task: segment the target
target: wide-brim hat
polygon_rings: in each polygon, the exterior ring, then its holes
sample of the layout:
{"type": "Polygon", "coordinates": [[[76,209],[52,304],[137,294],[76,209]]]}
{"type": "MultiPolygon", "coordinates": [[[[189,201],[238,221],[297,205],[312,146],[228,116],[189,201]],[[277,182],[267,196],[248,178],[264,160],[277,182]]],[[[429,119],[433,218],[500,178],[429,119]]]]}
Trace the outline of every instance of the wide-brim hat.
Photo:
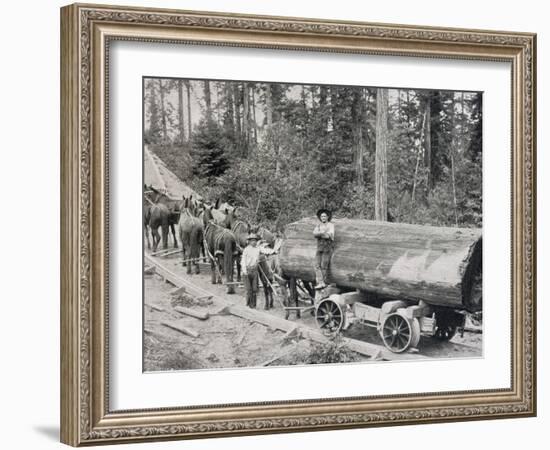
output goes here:
{"type": "Polygon", "coordinates": [[[316,215],[319,219],[320,221],[321,216],[323,213],[327,214],[328,218],[328,220],[329,222],[332,218],[332,211],[329,211],[331,210],[324,208],[322,208],[317,211],[316,215]]]}
{"type": "Polygon", "coordinates": [[[259,241],[260,237],[256,234],[254,233],[252,233],[248,235],[246,239],[247,241],[252,240],[254,240],[259,241]]]}

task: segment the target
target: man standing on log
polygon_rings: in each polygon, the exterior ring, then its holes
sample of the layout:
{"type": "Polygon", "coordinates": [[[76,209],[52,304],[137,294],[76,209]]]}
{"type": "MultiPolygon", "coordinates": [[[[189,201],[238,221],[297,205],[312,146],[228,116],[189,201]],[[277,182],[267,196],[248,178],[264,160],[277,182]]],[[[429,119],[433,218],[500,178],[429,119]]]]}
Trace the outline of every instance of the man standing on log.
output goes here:
{"type": "Polygon", "coordinates": [[[317,285],[316,284],[315,289],[320,289],[325,288],[328,280],[328,271],[334,246],[334,238],[335,234],[334,230],[334,226],[331,222],[332,214],[330,210],[323,208],[316,212],[320,222],[314,229],[313,234],[317,241],[317,247],[315,265],[315,273],[317,285]]]}

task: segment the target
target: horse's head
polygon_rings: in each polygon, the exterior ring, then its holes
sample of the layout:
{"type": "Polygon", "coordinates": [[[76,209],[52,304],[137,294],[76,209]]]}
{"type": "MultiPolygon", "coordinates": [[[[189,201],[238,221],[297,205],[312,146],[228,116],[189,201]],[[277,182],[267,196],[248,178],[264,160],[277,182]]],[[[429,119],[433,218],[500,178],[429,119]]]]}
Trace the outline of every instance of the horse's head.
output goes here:
{"type": "Polygon", "coordinates": [[[200,200],[196,200],[195,203],[194,213],[196,217],[199,217],[202,212],[203,212],[205,208],[205,204],[204,201],[200,200]]]}
{"type": "Polygon", "coordinates": [[[202,214],[203,214],[203,223],[205,227],[207,226],[209,222],[214,220],[213,214],[212,211],[213,206],[206,206],[205,204],[205,207],[202,214]]]}
{"type": "Polygon", "coordinates": [[[232,230],[235,223],[238,219],[236,211],[237,208],[227,208],[223,210],[221,210],[225,213],[225,218],[222,225],[227,228],[232,230]]]}

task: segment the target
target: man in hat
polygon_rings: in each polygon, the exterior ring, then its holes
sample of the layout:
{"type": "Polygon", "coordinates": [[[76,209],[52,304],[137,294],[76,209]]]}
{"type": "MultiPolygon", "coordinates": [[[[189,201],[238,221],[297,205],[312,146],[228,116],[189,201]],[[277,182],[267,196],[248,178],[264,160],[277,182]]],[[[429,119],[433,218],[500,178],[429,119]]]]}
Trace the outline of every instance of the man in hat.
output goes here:
{"type": "MultiPolygon", "coordinates": [[[[247,236],[247,245],[243,251],[241,259],[242,272],[246,294],[246,305],[251,308],[256,308],[257,295],[258,289],[259,269],[259,265],[262,264],[262,270],[264,275],[271,284],[272,280],[271,273],[265,259],[265,255],[273,252],[273,250],[265,246],[258,246],[259,237],[256,233],[252,233],[247,236]]],[[[266,298],[266,310],[272,305],[272,299],[266,298]]],[[[264,284],[267,281],[263,280],[264,284]]]]}
{"type": "Polygon", "coordinates": [[[317,241],[317,247],[315,265],[316,284],[315,289],[320,289],[325,288],[328,280],[328,271],[332,254],[333,253],[335,232],[333,223],[331,223],[332,214],[330,210],[323,208],[317,211],[317,216],[320,222],[314,229],[313,234],[317,241]]]}

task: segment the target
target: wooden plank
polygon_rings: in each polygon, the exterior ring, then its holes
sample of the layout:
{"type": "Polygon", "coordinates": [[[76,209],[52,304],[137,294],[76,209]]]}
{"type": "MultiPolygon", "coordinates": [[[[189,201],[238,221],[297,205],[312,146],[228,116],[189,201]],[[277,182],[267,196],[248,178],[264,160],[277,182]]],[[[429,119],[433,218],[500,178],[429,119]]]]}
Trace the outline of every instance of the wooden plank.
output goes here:
{"type": "Polygon", "coordinates": [[[148,266],[144,268],[144,274],[148,275],[153,274],[154,274],[156,269],[155,266],[148,266]]]}
{"type": "Polygon", "coordinates": [[[169,292],[169,295],[174,296],[176,296],[182,294],[186,292],[186,287],[182,286],[183,287],[177,287],[169,292]]]}
{"type": "Polygon", "coordinates": [[[176,306],[175,305],[174,310],[182,314],[196,318],[201,320],[205,320],[209,318],[209,313],[207,312],[202,312],[181,306],[176,306]]]}
{"type": "Polygon", "coordinates": [[[152,309],[156,311],[163,312],[165,311],[165,309],[156,305],[146,303],[146,307],[147,306],[152,309]]]}
{"type": "Polygon", "coordinates": [[[168,248],[164,249],[165,248],[158,250],[155,252],[149,253],[149,256],[163,257],[171,255],[179,252],[179,253],[183,252],[181,248],[168,248]]]}
{"type": "MultiPolygon", "coordinates": [[[[296,327],[301,332],[304,337],[320,343],[326,343],[330,342],[329,338],[319,331],[310,327],[293,322],[243,306],[234,304],[219,296],[212,294],[201,288],[196,286],[167,269],[159,263],[151,258],[149,258],[152,264],[156,265],[158,273],[162,273],[166,280],[177,286],[186,286],[189,292],[194,292],[210,295],[223,306],[217,314],[227,313],[286,332],[291,330],[296,327]]],[[[383,346],[347,338],[343,337],[343,341],[349,349],[361,354],[371,357],[377,355],[385,360],[419,360],[432,359],[429,357],[420,355],[416,353],[405,353],[397,354],[390,351],[383,346]]],[[[145,258],[147,261],[147,254],[145,258]]]]}
{"type": "Polygon", "coordinates": [[[196,338],[199,336],[199,333],[187,327],[182,326],[182,325],[171,322],[161,322],[161,324],[167,327],[179,332],[193,337],[196,338]]]}
{"type": "MultiPolygon", "coordinates": [[[[160,257],[166,257],[177,253],[181,253],[183,251],[179,248],[175,249],[173,249],[164,253],[161,253],[157,255],[160,257]]],[[[158,256],[153,254],[152,254],[154,256],[158,256]]]]}

